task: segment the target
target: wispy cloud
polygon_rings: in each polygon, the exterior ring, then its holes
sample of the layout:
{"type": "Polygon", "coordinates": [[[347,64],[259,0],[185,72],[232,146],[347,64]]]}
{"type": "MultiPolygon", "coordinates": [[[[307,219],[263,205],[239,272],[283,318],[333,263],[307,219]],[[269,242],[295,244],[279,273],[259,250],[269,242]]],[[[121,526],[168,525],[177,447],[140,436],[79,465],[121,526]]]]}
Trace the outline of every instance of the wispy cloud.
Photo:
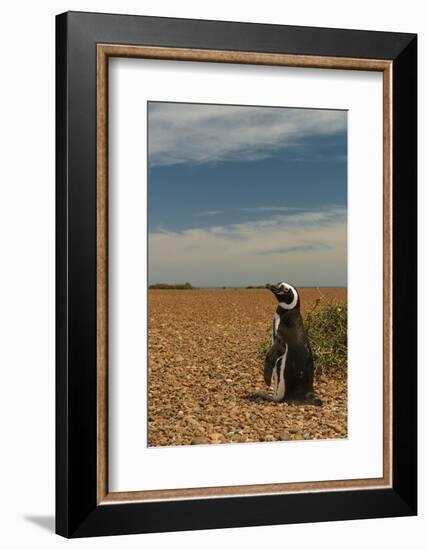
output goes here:
{"type": "Polygon", "coordinates": [[[309,210],[308,208],[292,206],[260,206],[256,207],[245,207],[239,208],[240,211],[245,212],[261,213],[276,212],[285,212],[300,211],[309,210]]]}
{"type": "Polygon", "coordinates": [[[306,243],[308,244],[303,244],[286,247],[270,249],[258,252],[259,255],[282,254],[286,254],[294,252],[303,252],[324,250],[328,250],[330,247],[330,245],[323,243],[306,243]]]}
{"type": "Polygon", "coordinates": [[[346,112],[342,111],[279,108],[163,103],[151,102],[149,106],[149,161],[151,166],[168,165],[187,163],[199,163],[236,160],[258,160],[270,157],[280,149],[296,147],[303,138],[332,135],[346,130],[347,118],[346,112]]]}
{"type": "Polygon", "coordinates": [[[223,214],[224,211],[222,210],[210,210],[206,211],[203,211],[194,213],[193,215],[196,217],[210,217],[219,215],[223,214]]]}
{"type": "Polygon", "coordinates": [[[149,237],[149,282],[172,282],[187,280],[196,285],[212,286],[257,284],[287,278],[298,285],[346,285],[346,209],[335,207],[317,211],[279,214],[268,218],[228,225],[188,229],[182,232],[163,231],[151,233],[149,237]]]}
{"type": "MultiPolygon", "coordinates": [[[[218,210],[204,210],[193,213],[193,217],[212,217],[234,212],[238,212],[252,214],[261,214],[259,215],[275,213],[290,213],[317,212],[319,211],[315,207],[283,206],[277,205],[279,206],[267,206],[247,207],[243,207],[218,210]]],[[[331,204],[330,208],[334,210],[342,207],[331,204]]],[[[262,220],[264,224],[267,220],[262,220]]]]}

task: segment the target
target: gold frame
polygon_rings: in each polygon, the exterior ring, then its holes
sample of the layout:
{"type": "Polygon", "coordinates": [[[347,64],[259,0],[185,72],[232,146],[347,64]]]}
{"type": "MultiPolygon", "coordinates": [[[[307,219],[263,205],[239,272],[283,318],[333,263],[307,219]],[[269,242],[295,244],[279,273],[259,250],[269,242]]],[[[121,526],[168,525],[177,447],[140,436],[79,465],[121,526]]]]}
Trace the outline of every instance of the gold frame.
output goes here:
{"type": "Polygon", "coordinates": [[[310,56],[175,48],[97,44],[97,51],[97,505],[112,503],[194,498],[242,496],[265,494],[380,488],[392,488],[392,238],[392,61],[310,56]],[[383,249],[384,253],[383,268],[383,358],[383,478],[343,480],[198,488],[120,492],[108,492],[108,426],[107,422],[108,398],[108,151],[108,57],[126,57],[156,59],[284,66],[373,71],[383,72],[383,249]]]}

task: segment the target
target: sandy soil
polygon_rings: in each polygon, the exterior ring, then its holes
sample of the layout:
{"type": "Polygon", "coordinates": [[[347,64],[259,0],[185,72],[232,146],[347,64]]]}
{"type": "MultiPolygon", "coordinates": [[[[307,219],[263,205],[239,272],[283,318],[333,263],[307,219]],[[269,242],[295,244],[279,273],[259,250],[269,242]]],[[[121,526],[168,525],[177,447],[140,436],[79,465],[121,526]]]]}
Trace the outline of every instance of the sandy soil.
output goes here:
{"type": "MultiPolygon", "coordinates": [[[[247,395],[257,391],[269,392],[263,381],[264,354],[260,351],[262,343],[268,339],[273,315],[276,306],[274,297],[265,289],[241,290],[149,290],[149,399],[148,414],[149,422],[148,437],[150,446],[311,439],[334,439],[347,437],[347,375],[315,376],[315,392],[324,400],[321,407],[248,400],[247,395]]],[[[346,289],[305,289],[300,290],[303,315],[312,308],[315,300],[321,294],[331,301],[346,301],[346,289]]]]}

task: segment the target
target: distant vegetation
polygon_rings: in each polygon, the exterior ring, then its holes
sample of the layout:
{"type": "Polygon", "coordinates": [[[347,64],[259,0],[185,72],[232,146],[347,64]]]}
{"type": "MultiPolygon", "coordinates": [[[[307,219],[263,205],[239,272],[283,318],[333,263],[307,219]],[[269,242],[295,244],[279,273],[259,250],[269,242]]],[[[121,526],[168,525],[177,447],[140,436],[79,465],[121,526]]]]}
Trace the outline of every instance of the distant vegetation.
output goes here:
{"type": "MultiPolygon", "coordinates": [[[[324,373],[339,369],[344,371],[347,367],[347,303],[325,303],[325,298],[318,298],[315,302],[313,309],[307,314],[304,320],[305,326],[313,354],[315,368],[317,373],[324,373]]],[[[260,345],[260,353],[266,354],[271,345],[270,337],[260,345]]]]}
{"type": "Polygon", "coordinates": [[[191,290],[195,288],[188,282],[184,282],[186,283],[178,283],[172,284],[158,283],[150,285],[149,284],[149,289],[174,289],[187,290],[191,290]]]}
{"type": "Polygon", "coordinates": [[[246,287],[248,289],[265,289],[266,287],[266,285],[252,286],[251,285],[246,287]]]}

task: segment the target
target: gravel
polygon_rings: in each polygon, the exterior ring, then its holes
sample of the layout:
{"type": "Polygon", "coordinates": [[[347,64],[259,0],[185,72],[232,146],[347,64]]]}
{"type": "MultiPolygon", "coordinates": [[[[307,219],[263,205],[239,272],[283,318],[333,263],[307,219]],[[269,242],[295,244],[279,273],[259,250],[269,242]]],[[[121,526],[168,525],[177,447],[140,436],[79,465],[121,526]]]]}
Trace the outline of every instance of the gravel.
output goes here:
{"type": "MultiPolygon", "coordinates": [[[[269,392],[263,381],[264,356],[261,349],[269,333],[275,308],[275,300],[269,291],[263,289],[241,290],[149,290],[149,343],[148,446],[192,445],[324,439],[341,439],[347,437],[347,382],[346,371],[315,376],[315,391],[324,402],[321,407],[282,403],[273,403],[261,400],[249,400],[248,396],[255,391],[269,392]]],[[[346,301],[346,289],[301,289],[302,313],[309,311],[320,292],[329,300],[346,301]]]]}

